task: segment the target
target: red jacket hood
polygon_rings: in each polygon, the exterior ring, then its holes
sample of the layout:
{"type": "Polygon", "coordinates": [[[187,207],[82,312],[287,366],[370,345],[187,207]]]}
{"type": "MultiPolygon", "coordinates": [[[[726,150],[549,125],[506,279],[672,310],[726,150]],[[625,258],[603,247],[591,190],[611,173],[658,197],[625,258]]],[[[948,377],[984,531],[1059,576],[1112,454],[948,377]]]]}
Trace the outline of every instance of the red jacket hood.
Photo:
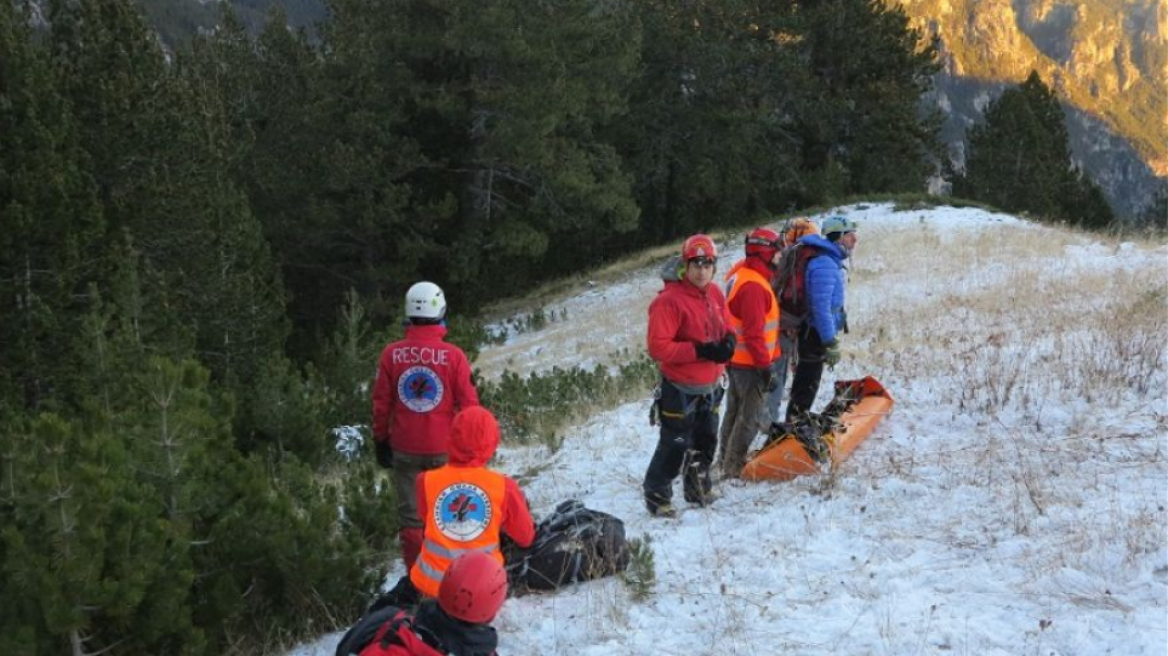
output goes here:
{"type": "Polygon", "coordinates": [[[494,454],[500,440],[500,431],[497,420],[490,411],[480,406],[472,406],[461,411],[454,418],[448,447],[450,464],[465,467],[483,467],[494,454]]]}
{"type": "Polygon", "coordinates": [[[730,268],[723,276],[723,280],[728,282],[738,270],[745,267],[754,270],[768,280],[772,280],[776,272],[764,261],[757,257],[747,257],[734,263],[730,268]]]}

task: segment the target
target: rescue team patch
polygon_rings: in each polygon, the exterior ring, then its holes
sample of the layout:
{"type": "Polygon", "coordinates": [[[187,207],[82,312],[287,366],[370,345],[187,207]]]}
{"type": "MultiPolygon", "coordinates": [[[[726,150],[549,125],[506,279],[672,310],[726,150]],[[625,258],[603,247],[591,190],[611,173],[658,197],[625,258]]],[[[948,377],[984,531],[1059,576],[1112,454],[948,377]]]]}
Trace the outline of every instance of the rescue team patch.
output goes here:
{"type": "Polygon", "coordinates": [[[404,371],[399,378],[397,385],[399,398],[406,407],[415,412],[426,413],[432,410],[440,404],[444,396],[444,386],[441,380],[432,369],[422,366],[415,366],[404,371]]]}
{"type": "Polygon", "coordinates": [[[458,541],[470,541],[480,536],[486,529],[490,523],[492,515],[492,509],[486,493],[481,487],[468,483],[456,483],[439,492],[434,510],[435,523],[441,532],[449,538],[458,541]]]}

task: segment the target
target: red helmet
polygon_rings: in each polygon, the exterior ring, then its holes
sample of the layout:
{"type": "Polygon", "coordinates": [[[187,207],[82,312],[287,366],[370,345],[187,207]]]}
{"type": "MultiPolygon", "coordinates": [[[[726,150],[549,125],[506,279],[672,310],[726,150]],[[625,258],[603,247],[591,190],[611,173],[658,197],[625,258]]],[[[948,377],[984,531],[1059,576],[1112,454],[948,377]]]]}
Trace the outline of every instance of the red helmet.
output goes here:
{"type": "Polygon", "coordinates": [[[507,575],[502,565],[494,558],[482,552],[474,551],[459,556],[447,569],[440,584],[438,595],[439,606],[450,616],[470,623],[486,623],[492,621],[503,603],[507,593],[507,575]]]}
{"type": "Polygon", "coordinates": [[[745,252],[747,256],[757,256],[769,263],[781,246],[781,236],[775,230],[759,226],[747,235],[745,243],[745,252]]]}
{"type": "Polygon", "coordinates": [[[704,234],[695,234],[687,239],[683,244],[681,254],[683,262],[687,262],[692,259],[700,257],[717,258],[717,250],[712,238],[704,234]]]}

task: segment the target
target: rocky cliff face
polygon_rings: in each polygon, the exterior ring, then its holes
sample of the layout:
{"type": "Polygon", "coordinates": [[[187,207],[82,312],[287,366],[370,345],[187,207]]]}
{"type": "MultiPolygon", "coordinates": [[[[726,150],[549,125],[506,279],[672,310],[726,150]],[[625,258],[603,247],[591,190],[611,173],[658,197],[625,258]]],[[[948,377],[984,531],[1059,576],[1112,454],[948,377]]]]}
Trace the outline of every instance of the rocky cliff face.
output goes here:
{"type": "Polygon", "coordinates": [[[1102,186],[1120,216],[1136,215],[1168,175],[1168,4],[1162,0],[886,0],[902,5],[920,31],[941,38],[944,71],[937,79],[937,102],[949,117],[944,133],[960,162],[962,154],[959,143],[967,128],[981,119],[982,109],[1008,85],[1021,82],[1032,68],[1038,71],[1063,99],[1073,154],[1102,186]]]}

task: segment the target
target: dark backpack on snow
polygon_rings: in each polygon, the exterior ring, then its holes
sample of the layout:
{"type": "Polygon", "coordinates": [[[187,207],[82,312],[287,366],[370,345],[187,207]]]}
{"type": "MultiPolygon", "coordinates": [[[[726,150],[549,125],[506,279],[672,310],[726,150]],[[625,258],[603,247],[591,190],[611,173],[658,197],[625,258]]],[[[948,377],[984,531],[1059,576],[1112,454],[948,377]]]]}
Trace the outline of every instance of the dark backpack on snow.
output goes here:
{"type": "Polygon", "coordinates": [[[509,584],[514,594],[536,591],[554,590],[569,584],[609,576],[625,570],[629,564],[630,556],[623,521],[606,513],[586,508],[580,501],[570,500],[561,503],[551,515],[539,523],[536,530],[536,537],[530,548],[522,549],[510,545],[505,551],[509,584]]]}

